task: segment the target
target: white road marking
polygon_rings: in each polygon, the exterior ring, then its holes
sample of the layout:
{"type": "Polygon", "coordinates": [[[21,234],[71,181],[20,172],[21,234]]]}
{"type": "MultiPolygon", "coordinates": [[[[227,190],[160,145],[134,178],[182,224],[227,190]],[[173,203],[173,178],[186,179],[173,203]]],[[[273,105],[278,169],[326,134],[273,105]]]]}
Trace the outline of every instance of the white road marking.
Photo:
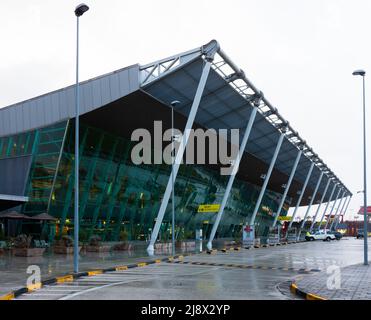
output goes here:
{"type": "Polygon", "coordinates": [[[30,292],[32,293],[28,293],[28,295],[37,296],[60,296],[66,294],[64,293],[36,293],[30,292]]]}
{"type": "Polygon", "coordinates": [[[47,288],[43,289],[37,291],[39,292],[48,292],[52,291],[61,292],[74,292],[81,291],[81,289],[58,289],[47,288]]]}
{"type": "MultiPolygon", "coordinates": [[[[134,279],[128,279],[125,281],[107,284],[105,285],[92,288],[82,291],[68,295],[57,300],[68,300],[80,295],[110,287],[129,283],[143,280],[140,278],[136,278],[134,279]]],[[[194,272],[188,274],[184,274],[187,276],[192,275],[198,275],[204,273],[210,272],[215,270],[219,268],[217,267],[212,267],[214,268],[210,268],[207,270],[202,270],[194,272]]],[[[156,274],[152,274],[152,278],[155,278],[159,276],[156,274]]],[[[167,276],[171,275],[170,271],[167,275],[167,276]]],[[[176,274],[174,274],[174,277],[176,277],[176,274]]],[[[196,266],[192,266],[190,267],[194,267],[196,266]]],[[[141,270],[143,269],[139,269],[137,270],[141,270]]],[[[148,278],[145,279],[148,280],[148,278]]]]}
{"type": "Polygon", "coordinates": [[[89,286],[85,284],[75,285],[61,285],[57,284],[55,285],[49,285],[42,287],[45,288],[52,288],[56,287],[63,288],[69,288],[73,287],[72,288],[76,287],[85,288],[89,287],[89,286]]]}
{"type": "Polygon", "coordinates": [[[59,300],[68,300],[73,298],[79,295],[91,292],[105,288],[132,282],[138,280],[127,280],[125,281],[108,284],[101,286],[82,291],[60,298],[59,300]]]}

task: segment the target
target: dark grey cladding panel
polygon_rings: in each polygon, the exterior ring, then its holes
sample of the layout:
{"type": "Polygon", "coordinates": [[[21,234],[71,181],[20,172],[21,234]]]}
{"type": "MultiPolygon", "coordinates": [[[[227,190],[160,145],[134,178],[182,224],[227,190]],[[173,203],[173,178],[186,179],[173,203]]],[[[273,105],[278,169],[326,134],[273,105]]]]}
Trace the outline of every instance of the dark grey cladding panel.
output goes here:
{"type": "MultiPolygon", "coordinates": [[[[75,85],[67,87],[20,103],[0,109],[0,136],[6,136],[46,126],[66,119],[73,118],[75,113],[75,85]]],[[[139,65],[134,65],[81,83],[80,88],[80,113],[84,114],[123,97],[139,89],[139,65]]]]}
{"type": "Polygon", "coordinates": [[[0,194],[8,194],[20,196],[24,196],[26,185],[30,170],[32,157],[30,156],[25,156],[3,159],[0,160],[0,194]]]}

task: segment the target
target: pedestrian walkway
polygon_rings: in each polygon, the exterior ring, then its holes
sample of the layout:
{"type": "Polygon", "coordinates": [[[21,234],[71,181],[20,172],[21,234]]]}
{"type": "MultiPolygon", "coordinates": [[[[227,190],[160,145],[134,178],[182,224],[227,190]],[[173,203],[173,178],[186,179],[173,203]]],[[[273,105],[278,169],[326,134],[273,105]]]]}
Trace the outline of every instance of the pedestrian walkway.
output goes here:
{"type": "MultiPolygon", "coordinates": [[[[41,273],[41,280],[52,278],[73,272],[73,255],[62,255],[50,253],[40,257],[17,257],[9,255],[1,256],[0,261],[0,296],[9,292],[26,286],[27,278],[31,275],[26,272],[29,266],[39,266],[41,273]]],[[[139,250],[128,252],[116,252],[94,253],[80,254],[80,271],[87,271],[95,269],[103,269],[118,265],[143,262],[151,259],[144,250],[139,250]]],[[[156,255],[157,260],[169,255],[170,254],[156,255]]]]}
{"type": "MultiPolygon", "coordinates": [[[[26,286],[27,278],[31,275],[26,272],[30,266],[39,266],[41,273],[41,280],[45,280],[73,272],[73,255],[55,254],[51,252],[46,252],[43,256],[37,257],[15,257],[8,252],[0,256],[0,296],[26,286]]],[[[146,248],[145,242],[134,242],[135,250],[129,251],[115,251],[96,253],[98,252],[90,252],[80,253],[79,264],[79,271],[85,271],[108,268],[119,265],[145,262],[154,259],[149,257],[146,248]]],[[[196,247],[187,249],[176,248],[176,254],[193,253],[199,252],[206,248],[204,243],[196,247]]],[[[171,250],[163,250],[161,253],[156,251],[155,259],[161,259],[172,255],[171,250]]],[[[224,246],[224,240],[215,240],[215,247],[219,248],[224,246]]]]}
{"type": "Polygon", "coordinates": [[[292,286],[292,290],[303,295],[314,295],[327,300],[371,300],[371,267],[360,264],[343,267],[338,270],[332,268],[328,269],[328,273],[325,271],[312,275],[308,275],[300,279],[296,279],[292,286]],[[337,288],[336,284],[340,284],[340,288],[337,288]]]}

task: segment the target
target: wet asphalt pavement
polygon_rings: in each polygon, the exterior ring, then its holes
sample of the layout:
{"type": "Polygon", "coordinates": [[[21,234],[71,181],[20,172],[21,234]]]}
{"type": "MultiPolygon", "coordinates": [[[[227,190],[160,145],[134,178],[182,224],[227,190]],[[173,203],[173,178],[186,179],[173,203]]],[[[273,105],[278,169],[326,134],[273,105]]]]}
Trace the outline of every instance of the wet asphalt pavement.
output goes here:
{"type": "Polygon", "coordinates": [[[88,277],[83,277],[71,282],[46,286],[31,293],[25,294],[16,299],[21,300],[57,299],[68,300],[88,300],[92,299],[109,300],[113,299],[122,300],[128,299],[143,300],[161,299],[202,300],[225,299],[270,299],[279,300],[296,299],[287,288],[291,280],[301,278],[320,271],[324,271],[328,267],[334,265],[341,267],[362,262],[363,256],[363,241],[350,238],[346,238],[340,241],[325,242],[321,241],[292,244],[291,245],[236,251],[218,252],[212,255],[203,253],[184,257],[182,261],[165,262],[127,270],[111,272],[88,277]]]}

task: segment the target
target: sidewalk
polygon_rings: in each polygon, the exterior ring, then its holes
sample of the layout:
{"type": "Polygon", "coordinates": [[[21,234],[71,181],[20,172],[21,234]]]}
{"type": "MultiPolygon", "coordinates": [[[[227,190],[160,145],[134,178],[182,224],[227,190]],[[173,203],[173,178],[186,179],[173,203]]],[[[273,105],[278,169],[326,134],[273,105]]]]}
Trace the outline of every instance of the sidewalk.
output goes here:
{"type": "MultiPolygon", "coordinates": [[[[0,296],[9,292],[26,286],[26,282],[30,274],[27,274],[27,268],[32,265],[36,265],[40,267],[41,273],[41,280],[45,280],[51,278],[64,275],[73,272],[73,255],[49,254],[45,253],[43,257],[17,257],[7,254],[0,257],[0,296]]],[[[155,259],[161,259],[171,254],[156,255],[155,257],[149,257],[145,250],[129,251],[120,252],[110,251],[112,252],[99,253],[91,252],[84,254],[80,254],[79,265],[79,271],[87,271],[95,269],[102,269],[126,264],[144,262],[155,259]]]]}
{"type": "MultiPolygon", "coordinates": [[[[0,256],[0,296],[12,291],[26,286],[26,282],[30,274],[27,274],[27,268],[32,265],[36,265],[40,267],[41,273],[41,281],[67,274],[73,273],[73,255],[67,255],[50,253],[46,253],[41,257],[20,257],[12,256],[8,253],[0,256]]],[[[79,271],[81,272],[99,269],[103,269],[123,265],[135,263],[147,262],[154,259],[161,259],[172,255],[170,250],[159,253],[152,257],[148,256],[145,243],[140,242],[135,245],[136,249],[132,251],[113,251],[101,253],[90,252],[80,253],[79,266],[79,271]]],[[[206,248],[206,239],[202,245],[198,244],[194,249],[185,249],[176,248],[176,254],[193,253],[198,253],[206,248]]],[[[214,248],[221,248],[225,246],[225,239],[218,239],[214,241],[214,248]]]]}
{"type": "Polygon", "coordinates": [[[341,268],[340,277],[340,289],[330,290],[327,285],[327,281],[331,282],[331,277],[334,277],[334,273],[330,274],[326,274],[326,271],[313,275],[306,276],[301,279],[298,279],[294,282],[299,290],[307,294],[312,294],[330,300],[371,300],[371,266],[366,266],[362,264],[358,264],[341,268]]]}
{"type": "MultiPolygon", "coordinates": [[[[41,271],[41,281],[55,277],[73,273],[73,255],[67,255],[50,253],[46,252],[42,257],[18,257],[10,255],[8,252],[0,256],[0,296],[12,291],[26,286],[27,278],[32,274],[27,274],[27,268],[32,265],[37,265],[41,271]]],[[[147,253],[145,243],[140,242],[135,245],[136,249],[131,251],[114,251],[99,253],[92,252],[80,253],[79,266],[79,271],[81,272],[99,269],[103,269],[128,264],[146,262],[156,259],[160,259],[171,256],[171,250],[166,250],[151,257],[147,253]]],[[[202,248],[206,250],[206,241],[203,241],[203,245],[190,249],[184,249],[176,248],[176,254],[193,253],[199,253],[202,248]]],[[[223,246],[224,240],[220,239],[215,240],[214,246],[219,247],[223,246]]]]}

